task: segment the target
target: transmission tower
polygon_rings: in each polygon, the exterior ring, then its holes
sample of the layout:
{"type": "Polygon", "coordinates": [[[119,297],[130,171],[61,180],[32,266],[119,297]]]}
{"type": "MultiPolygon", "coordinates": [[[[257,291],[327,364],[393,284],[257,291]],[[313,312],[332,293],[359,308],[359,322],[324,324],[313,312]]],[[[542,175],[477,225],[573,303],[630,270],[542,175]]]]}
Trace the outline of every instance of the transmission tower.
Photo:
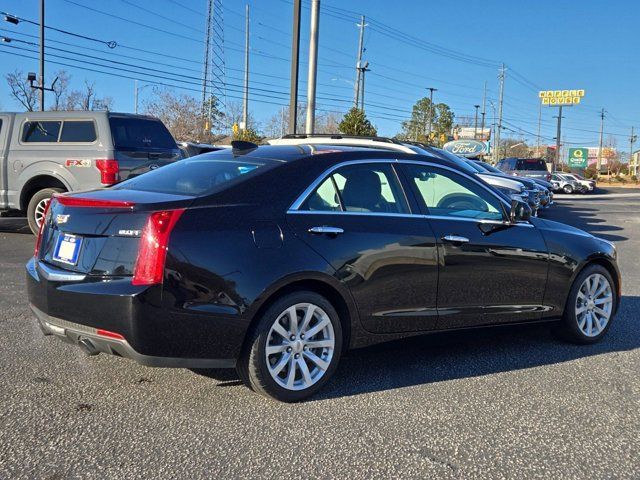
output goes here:
{"type": "Polygon", "coordinates": [[[207,0],[207,16],[203,73],[202,94],[201,105],[202,105],[203,131],[208,134],[212,127],[213,108],[217,106],[211,101],[214,97],[221,105],[223,110],[226,110],[226,70],[224,58],[224,22],[222,0],[207,0]]]}

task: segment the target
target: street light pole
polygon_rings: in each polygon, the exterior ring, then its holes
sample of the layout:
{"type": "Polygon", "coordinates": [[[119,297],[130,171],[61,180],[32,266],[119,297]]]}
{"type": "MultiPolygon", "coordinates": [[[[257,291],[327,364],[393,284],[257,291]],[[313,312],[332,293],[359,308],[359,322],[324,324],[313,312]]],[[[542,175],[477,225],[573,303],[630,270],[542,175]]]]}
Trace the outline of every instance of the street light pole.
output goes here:
{"type": "Polygon", "coordinates": [[[599,147],[597,161],[597,175],[599,176],[600,172],[602,159],[603,139],[604,122],[605,114],[605,109],[603,108],[602,107],[600,116],[601,118],[600,130],[599,141],[599,147]]]}
{"type": "Polygon", "coordinates": [[[429,109],[428,126],[427,133],[427,141],[429,141],[430,136],[431,138],[432,128],[433,106],[433,92],[438,90],[437,89],[432,87],[430,87],[426,88],[429,90],[430,94],[429,98],[430,102],[429,109]]]}
{"type": "Polygon", "coordinates": [[[301,0],[293,0],[293,21],[292,46],[290,80],[290,92],[289,115],[289,134],[295,134],[297,125],[297,108],[298,88],[299,66],[299,54],[300,32],[300,20],[301,0]]]}
{"type": "Polygon", "coordinates": [[[556,150],[555,161],[553,167],[554,172],[560,163],[560,158],[561,136],[561,131],[562,109],[562,105],[560,105],[558,111],[557,122],[556,145],[556,150]]]}
{"type": "Polygon", "coordinates": [[[319,35],[319,20],[320,0],[312,0],[311,9],[310,41],[309,46],[309,56],[308,61],[309,63],[307,85],[307,109],[305,133],[310,134],[314,134],[315,124],[316,90],[317,70],[318,41],[319,35]]]}
{"type": "Polygon", "coordinates": [[[476,104],[475,106],[474,104],[475,111],[474,130],[474,140],[477,140],[477,136],[478,120],[478,110],[480,106],[481,105],[476,104]]]}
{"type": "Polygon", "coordinates": [[[245,131],[248,127],[248,107],[249,85],[249,6],[247,3],[246,7],[245,30],[245,66],[244,77],[243,100],[243,128],[245,131]]]}
{"type": "Polygon", "coordinates": [[[39,58],[40,68],[40,80],[39,84],[40,88],[40,111],[45,111],[45,87],[44,89],[45,81],[44,77],[45,65],[45,47],[44,49],[45,41],[45,0],[40,0],[40,54],[39,58]]]}
{"type": "Polygon", "coordinates": [[[632,125],[631,130],[631,134],[629,138],[630,142],[630,150],[629,165],[634,167],[633,168],[633,175],[637,175],[637,171],[638,165],[636,161],[634,161],[633,154],[633,146],[635,142],[637,139],[637,135],[634,134],[634,128],[632,125]]]}

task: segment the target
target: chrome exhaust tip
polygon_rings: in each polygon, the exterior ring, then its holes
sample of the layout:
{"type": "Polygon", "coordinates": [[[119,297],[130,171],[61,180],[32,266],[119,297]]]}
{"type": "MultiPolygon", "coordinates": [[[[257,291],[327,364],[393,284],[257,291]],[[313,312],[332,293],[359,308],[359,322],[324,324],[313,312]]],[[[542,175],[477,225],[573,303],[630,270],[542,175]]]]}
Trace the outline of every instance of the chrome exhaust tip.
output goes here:
{"type": "Polygon", "coordinates": [[[99,351],[95,346],[92,341],[86,338],[84,338],[79,341],[79,345],[81,348],[87,355],[92,356],[96,355],[101,352],[99,352],[99,351]]]}

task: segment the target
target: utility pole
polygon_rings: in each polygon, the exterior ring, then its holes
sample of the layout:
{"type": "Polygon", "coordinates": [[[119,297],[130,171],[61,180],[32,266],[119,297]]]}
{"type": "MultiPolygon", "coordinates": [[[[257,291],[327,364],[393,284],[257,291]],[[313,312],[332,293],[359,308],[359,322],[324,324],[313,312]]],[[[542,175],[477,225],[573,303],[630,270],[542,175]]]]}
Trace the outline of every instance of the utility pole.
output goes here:
{"type": "Polygon", "coordinates": [[[432,130],[432,118],[434,113],[433,104],[433,95],[434,91],[437,91],[437,89],[432,87],[428,87],[427,89],[430,93],[429,98],[430,99],[429,110],[428,122],[427,131],[427,142],[428,142],[431,136],[432,130]]]}
{"type": "Polygon", "coordinates": [[[297,108],[298,86],[299,64],[300,23],[301,0],[293,0],[293,20],[292,43],[291,65],[290,82],[289,124],[289,134],[295,134],[297,129],[297,108]]]}
{"type": "Polygon", "coordinates": [[[354,97],[354,107],[357,108],[358,107],[360,91],[361,66],[363,50],[363,40],[365,24],[365,17],[366,16],[362,15],[360,24],[357,25],[360,29],[358,51],[358,55],[356,67],[356,81],[354,85],[355,92],[354,97]]]}
{"type": "Polygon", "coordinates": [[[362,83],[361,88],[360,103],[360,109],[363,113],[364,112],[365,106],[365,73],[370,70],[368,67],[369,63],[368,61],[359,69],[362,77],[361,81],[362,83]]]}
{"type": "Polygon", "coordinates": [[[138,80],[134,80],[134,113],[137,114],[138,114],[138,80]]]}
{"type": "Polygon", "coordinates": [[[474,130],[474,140],[477,140],[478,120],[478,110],[480,106],[481,105],[476,104],[475,106],[474,104],[475,111],[474,130]]]}
{"type": "Polygon", "coordinates": [[[557,124],[556,141],[556,151],[555,160],[553,166],[553,170],[555,171],[560,163],[561,159],[560,157],[561,137],[561,121],[563,117],[562,114],[562,104],[558,108],[557,124]]]}
{"type": "Polygon", "coordinates": [[[285,106],[283,106],[281,110],[281,137],[285,135],[285,106]]]}
{"type": "Polygon", "coordinates": [[[245,61],[244,84],[243,111],[243,128],[245,131],[248,127],[248,106],[249,84],[249,6],[247,3],[246,7],[245,30],[245,61]]]}
{"type": "Polygon", "coordinates": [[[498,160],[500,145],[500,141],[502,125],[503,113],[504,84],[505,80],[505,66],[506,65],[502,64],[500,69],[499,78],[500,83],[499,90],[499,95],[498,118],[498,122],[496,134],[496,163],[498,160]]]}
{"type": "Polygon", "coordinates": [[[540,156],[540,152],[541,134],[541,118],[542,108],[542,104],[540,101],[539,108],[538,117],[537,138],[537,149],[536,151],[538,156],[540,156]]]}
{"type": "Polygon", "coordinates": [[[633,171],[634,171],[633,175],[637,175],[637,166],[638,168],[637,162],[634,161],[633,154],[633,146],[635,142],[637,139],[637,135],[634,134],[634,128],[632,125],[631,130],[631,134],[629,138],[630,144],[630,150],[629,165],[632,166],[633,164],[633,171]]]}
{"type": "Polygon", "coordinates": [[[604,122],[605,114],[605,109],[602,107],[600,115],[601,119],[599,139],[599,147],[597,159],[597,177],[600,173],[602,158],[603,140],[604,122]]]}
{"type": "Polygon", "coordinates": [[[40,69],[40,80],[39,84],[40,88],[40,112],[45,110],[45,38],[45,0],[40,0],[40,49],[39,57],[40,69]]]}
{"type": "Polygon", "coordinates": [[[307,109],[305,133],[310,134],[314,134],[315,124],[315,111],[317,68],[318,43],[319,33],[319,20],[320,0],[312,0],[311,8],[310,31],[309,56],[308,59],[309,63],[307,85],[307,109]]]}
{"type": "Polygon", "coordinates": [[[481,139],[484,139],[485,120],[486,110],[486,99],[487,83],[485,80],[484,86],[483,101],[482,105],[481,120],[481,139]]]}

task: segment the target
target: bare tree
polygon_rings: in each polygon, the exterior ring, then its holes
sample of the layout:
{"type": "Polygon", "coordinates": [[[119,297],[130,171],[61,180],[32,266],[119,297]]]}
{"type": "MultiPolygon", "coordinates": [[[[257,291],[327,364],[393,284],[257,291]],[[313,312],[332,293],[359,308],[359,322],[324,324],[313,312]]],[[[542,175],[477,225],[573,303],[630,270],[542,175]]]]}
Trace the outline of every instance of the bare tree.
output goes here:
{"type": "MultiPolygon", "coordinates": [[[[210,132],[204,132],[201,105],[194,97],[184,94],[178,95],[169,90],[161,89],[154,89],[154,97],[144,104],[144,113],[160,118],[170,131],[176,140],[183,141],[193,141],[212,142],[212,136],[210,132]]],[[[217,126],[223,114],[217,109],[217,101],[214,96],[212,100],[212,124],[217,126]]]]}
{"type": "MultiPolygon", "coordinates": [[[[224,116],[225,116],[224,126],[227,131],[232,131],[234,123],[239,125],[243,117],[243,106],[241,101],[229,101],[226,105],[224,116]]],[[[258,130],[258,125],[250,111],[248,112],[246,129],[258,130]]]]}
{"type": "Polygon", "coordinates": [[[95,82],[91,82],[84,80],[84,90],[73,90],[66,96],[65,107],[66,110],[109,110],[113,108],[114,101],[112,97],[107,97],[99,98],[96,93],[95,82]]]}
{"type": "Polygon", "coordinates": [[[16,70],[12,73],[9,73],[5,75],[6,80],[11,91],[11,96],[21,104],[28,111],[33,111],[36,104],[38,96],[35,89],[31,88],[30,83],[27,79],[22,70],[16,70]]]}
{"type": "Polygon", "coordinates": [[[67,100],[68,90],[71,78],[69,74],[64,70],[60,70],[53,75],[50,82],[52,84],[53,92],[53,102],[49,108],[51,110],[55,111],[64,110],[67,100]]]}

